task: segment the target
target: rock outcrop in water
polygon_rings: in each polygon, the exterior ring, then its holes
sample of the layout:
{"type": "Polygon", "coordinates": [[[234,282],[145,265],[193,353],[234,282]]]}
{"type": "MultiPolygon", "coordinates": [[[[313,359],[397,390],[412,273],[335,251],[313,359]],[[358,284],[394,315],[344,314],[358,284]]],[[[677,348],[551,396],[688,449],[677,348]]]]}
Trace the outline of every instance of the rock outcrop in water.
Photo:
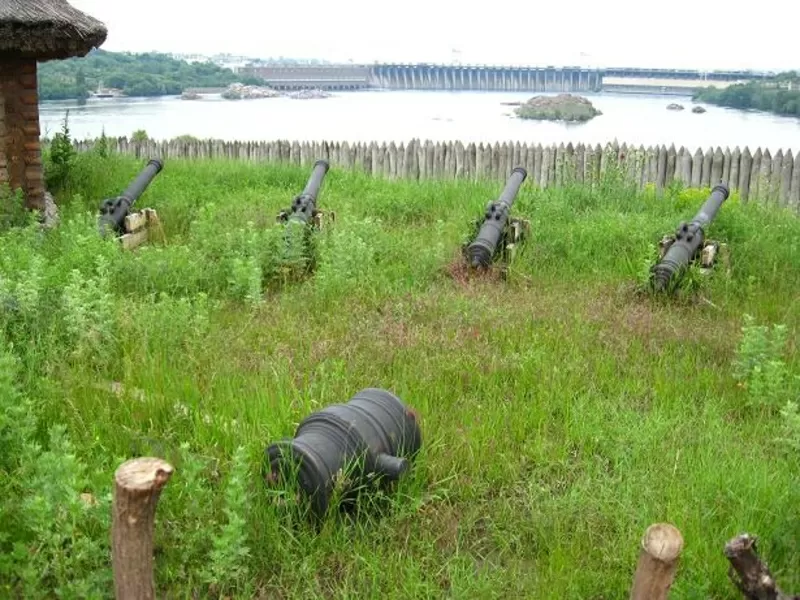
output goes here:
{"type": "Polygon", "coordinates": [[[692,108],[692,112],[695,113],[699,114],[707,112],[706,111],[706,109],[704,107],[700,106],[695,106],[692,108]]]}
{"type": "Polygon", "coordinates": [[[197,100],[201,99],[201,97],[199,93],[191,91],[184,91],[181,95],[181,99],[184,100],[197,100]]]}
{"type": "Polygon", "coordinates": [[[681,111],[685,108],[683,105],[676,103],[671,103],[666,107],[668,111],[669,110],[681,111]]]}
{"type": "Polygon", "coordinates": [[[278,92],[270,88],[266,87],[245,85],[240,83],[233,83],[228,86],[225,91],[221,94],[223,98],[231,100],[269,98],[281,96],[278,92]]]}
{"type": "Polygon", "coordinates": [[[518,118],[527,119],[581,122],[587,121],[602,113],[594,107],[590,101],[583,97],[565,93],[554,96],[535,96],[520,105],[515,111],[518,118]]]}

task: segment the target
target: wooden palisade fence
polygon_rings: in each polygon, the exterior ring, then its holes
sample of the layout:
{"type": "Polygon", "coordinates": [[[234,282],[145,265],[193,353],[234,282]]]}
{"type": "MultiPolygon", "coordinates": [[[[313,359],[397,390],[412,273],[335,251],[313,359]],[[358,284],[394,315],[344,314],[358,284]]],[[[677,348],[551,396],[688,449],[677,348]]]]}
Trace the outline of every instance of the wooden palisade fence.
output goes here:
{"type": "MultiPolygon", "coordinates": [[[[198,159],[221,158],[311,166],[316,159],[326,159],[335,167],[361,171],[374,176],[399,179],[505,179],[514,166],[524,166],[528,172],[527,184],[542,187],[560,186],[568,181],[595,185],[607,169],[614,165],[640,188],[651,184],[658,192],[678,179],[687,187],[709,188],[720,181],[739,193],[742,199],[800,209],[800,153],[764,150],[708,148],[704,151],[662,146],[648,147],[609,143],[605,147],[580,144],[535,145],[517,142],[474,143],[421,141],[415,138],[407,143],[348,142],[248,141],[198,140],[133,141],[123,138],[108,138],[109,149],[143,158],[153,157],[198,159]]],[[[75,141],[77,151],[88,151],[96,144],[96,140],[75,141]]]]}

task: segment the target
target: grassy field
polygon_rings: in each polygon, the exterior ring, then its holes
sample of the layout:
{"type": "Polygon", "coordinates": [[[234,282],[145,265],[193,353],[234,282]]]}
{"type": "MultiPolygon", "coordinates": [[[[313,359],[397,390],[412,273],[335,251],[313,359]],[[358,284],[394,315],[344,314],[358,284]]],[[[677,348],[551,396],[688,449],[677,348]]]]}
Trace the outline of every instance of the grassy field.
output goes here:
{"type": "Polygon", "coordinates": [[[531,220],[532,235],[505,280],[466,277],[458,262],[459,244],[503,182],[387,182],[330,169],[319,204],[336,212],[336,224],[318,236],[318,271],[304,281],[285,281],[276,215],[302,189],[310,169],[215,161],[168,161],[138,206],[154,206],[163,220],[165,241],[126,253],[95,235],[96,208],[102,198],[118,194],[146,161],[83,154],[72,170],[58,229],[43,234],[35,225],[6,229],[0,237],[0,298],[3,304],[0,391],[0,597],[112,598],[109,527],[112,476],[121,462],[137,455],[160,455],[176,468],[158,506],[156,570],[158,597],[365,598],[541,598],[610,600],[627,597],[642,533],[651,522],[670,521],[683,532],[685,545],[672,599],[739,598],[726,576],[725,541],[744,530],[760,536],[761,550],[784,590],[800,591],[800,458],[800,424],[790,402],[798,396],[800,304],[800,219],[780,210],[726,201],[708,236],[729,244],[732,261],[670,299],[639,291],[658,240],[697,211],[706,193],[669,189],[664,197],[632,191],[611,177],[596,189],[537,190],[526,182],[512,211],[531,220]],[[330,518],[319,533],[291,518],[259,478],[264,448],[279,437],[290,436],[304,416],[371,385],[392,390],[419,412],[424,438],[423,452],[382,513],[365,513],[358,522],[330,518]]]}

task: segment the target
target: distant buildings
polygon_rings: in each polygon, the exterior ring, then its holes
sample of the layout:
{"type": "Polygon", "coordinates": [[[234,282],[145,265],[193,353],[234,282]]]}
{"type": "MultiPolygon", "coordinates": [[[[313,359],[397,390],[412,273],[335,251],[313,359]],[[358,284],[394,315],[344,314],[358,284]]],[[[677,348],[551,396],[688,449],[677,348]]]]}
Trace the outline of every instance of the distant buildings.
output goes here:
{"type": "Polygon", "coordinates": [[[192,53],[174,53],[169,55],[176,60],[182,60],[188,63],[208,63],[215,64],[221,67],[231,69],[235,74],[246,67],[255,67],[280,64],[313,65],[329,64],[329,61],[314,59],[295,59],[283,57],[263,59],[225,53],[220,53],[212,55],[207,55],[192,53]]]}

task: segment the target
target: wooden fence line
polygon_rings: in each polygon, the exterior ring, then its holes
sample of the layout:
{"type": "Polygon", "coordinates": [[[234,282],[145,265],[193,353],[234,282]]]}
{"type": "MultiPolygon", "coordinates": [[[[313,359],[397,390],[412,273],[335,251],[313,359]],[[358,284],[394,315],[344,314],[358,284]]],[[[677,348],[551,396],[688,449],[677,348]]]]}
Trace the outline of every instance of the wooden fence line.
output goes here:
{"type": "MultiPolygon", "coordinates": [[[[676,180],[691,188],[706,188],[720,182],[739,192],[742,200],[800,209],[800,155],[780,149],[774,154],[759,147],[752,153],[749,148],[692,150],[681,146],[677,151],[674,145],[649,147],[612,143],[601,145],[568,144],[536,145],[517,142],[472,143],[411,140],[407,143],[365,142],[292,141],[282,140],[252,142],[215,140],[194,140],[134,141],[122,138],[107,138],[110,150],[143,158],[153,157],[198,159],[221,158],[311,166],[316,159],[326,159],[335,167],[362,171],[373,176],[395,179],[506,179],[512,167],[523,166],[528,172],[527,185],[552,188],[571,181],[596,186],[604,173],[613,166],[640,188],[650,184],[660,191],[676,180]]],[[[97,144],[96,140],[75,141],[77,151],[88,151],[97,144]]]]}

